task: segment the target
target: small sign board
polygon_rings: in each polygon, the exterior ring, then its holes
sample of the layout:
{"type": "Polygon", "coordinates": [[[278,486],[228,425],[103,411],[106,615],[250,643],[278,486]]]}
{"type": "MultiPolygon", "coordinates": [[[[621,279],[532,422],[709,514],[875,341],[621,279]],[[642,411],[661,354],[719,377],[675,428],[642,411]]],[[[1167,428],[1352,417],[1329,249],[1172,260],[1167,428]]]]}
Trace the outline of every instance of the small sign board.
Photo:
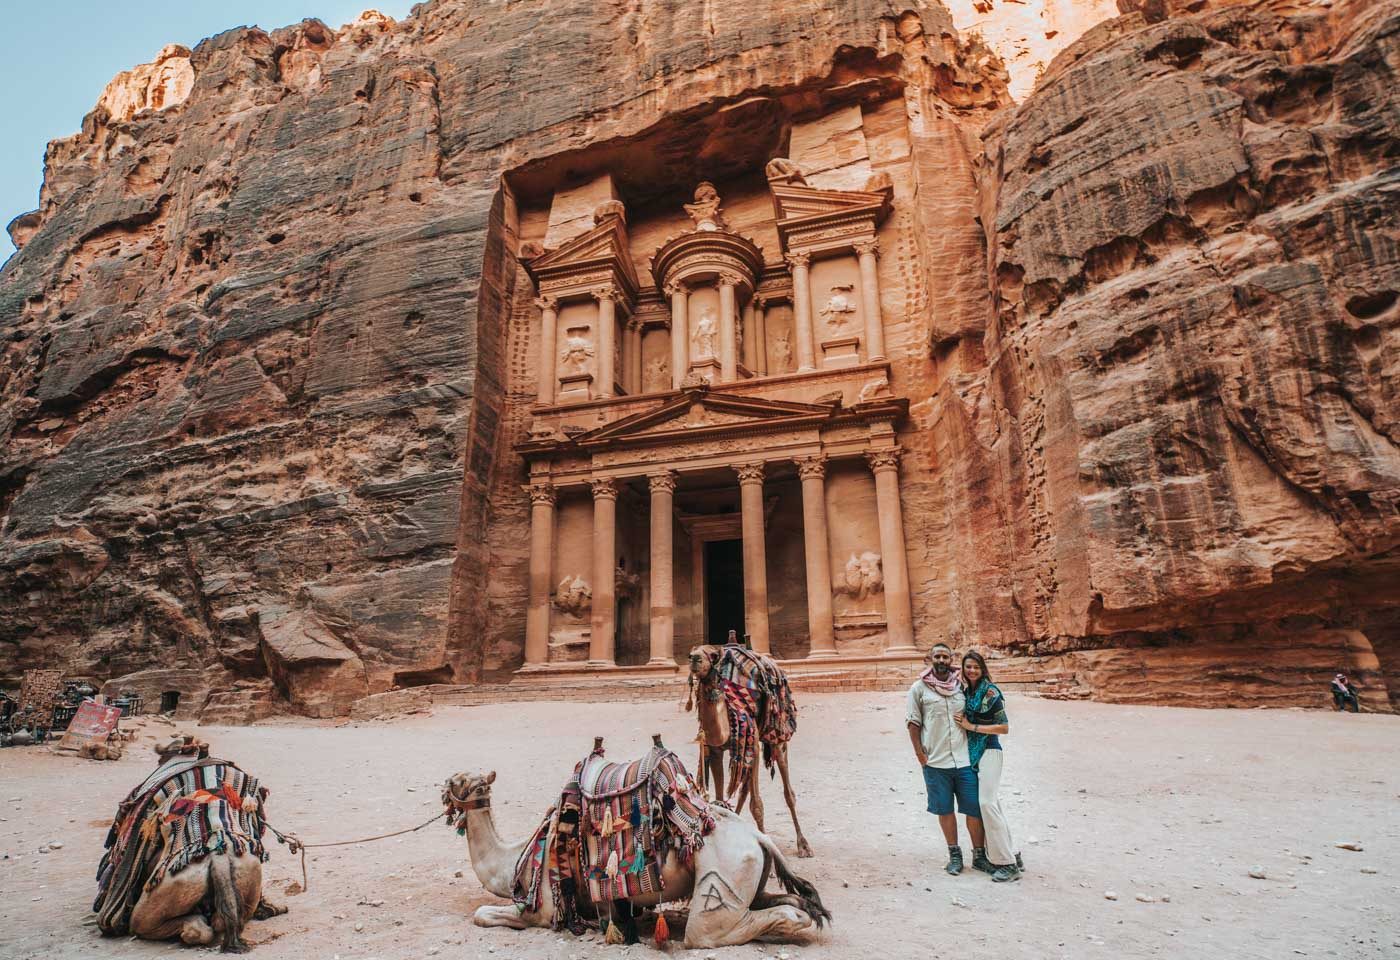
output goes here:
{"type": "Polygon", "coordinates": [[[101,704],[88,700],[80,705],[57,748],[61,750],[76,750],[86,743],[101,743],[107,741],[108,737],[117,727],[121,712],[120,708],[101,704]]]}

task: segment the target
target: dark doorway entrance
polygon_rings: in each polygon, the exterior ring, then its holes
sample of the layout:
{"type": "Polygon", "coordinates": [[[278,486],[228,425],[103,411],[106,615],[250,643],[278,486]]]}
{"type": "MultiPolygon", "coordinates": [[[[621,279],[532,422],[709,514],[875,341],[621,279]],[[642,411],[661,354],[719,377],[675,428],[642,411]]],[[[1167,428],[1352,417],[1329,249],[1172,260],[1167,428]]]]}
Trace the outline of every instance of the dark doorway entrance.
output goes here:
{"type": "Polygon", "coordinates": [[[742,540],[735,539],[711,541],[704,543],[705,577],[706,643],[724,644],[729,629],[735,629],[741,640],[744,632],[744,602],[742,540]]]}

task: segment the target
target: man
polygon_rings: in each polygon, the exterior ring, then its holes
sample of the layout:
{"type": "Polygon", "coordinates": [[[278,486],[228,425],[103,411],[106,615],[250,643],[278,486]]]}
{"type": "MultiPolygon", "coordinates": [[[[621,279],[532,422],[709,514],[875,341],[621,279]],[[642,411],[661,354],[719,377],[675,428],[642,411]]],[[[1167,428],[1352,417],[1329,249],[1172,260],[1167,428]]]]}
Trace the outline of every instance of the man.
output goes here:
{"type": "Polygon", "coordinates": [[[1342,711],[1348,709],[1354,713],[1359,713],[1359,698],[1355,687],[1350,681],[1346,674],[1338,672],[1334,677],[1331,684],[1331,690],[1336,711],[1342,711]]]}
{"type": "Polygon", "coordinates": [[[928,811],[936,815],[949,849],[949,860],[945,868],[950,875],[959,875],[963,869],[963,855],[959,845],[954,804],[965,817],[973,849],[973,866],[990,873],[994,870],[985,853],[985,838],[978,800],[978,779],[969,757],[967,735],[955,719],[966,710],[959,671],[953,667],[953,650],[941,642],[933,647],[928,658],[930,667],[910,688],[907,699],[907,727],[915,755],[921,767],[927,791],[928,811]]]}

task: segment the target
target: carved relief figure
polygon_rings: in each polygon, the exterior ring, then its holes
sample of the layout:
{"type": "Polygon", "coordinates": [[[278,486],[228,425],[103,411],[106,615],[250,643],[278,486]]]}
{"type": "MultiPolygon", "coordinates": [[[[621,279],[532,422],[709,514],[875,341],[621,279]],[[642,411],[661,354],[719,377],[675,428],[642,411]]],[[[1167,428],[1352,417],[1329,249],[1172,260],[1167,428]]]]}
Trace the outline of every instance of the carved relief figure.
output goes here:
{"type": "Polygon", "coordinates": [[[715,186],[708,182],[702,182],[696,187],[693,203],[684,205],[685,210],[695,223],[696,231],[717,231],[726,229],[721,210],[721,201],[715,186]]]}
{"type": "Polygon", "coordinates": [[[836,592],[848,595],[857,600],[863,600],[872,595],[883,591],[882,559],[880,555],[867,550],[858,556],[853,553],[845,565],[844,576],[845,582],[837,588],[836,592]]]}
{"type": "Polygon", "coordinates": [[[557,586],[553,605],[564,613],[580,618],[591,609],[591,586],[579,575],[570,576],[566,575],[557,586]]]}
{"type": "Polygon", "coordinates": [[[696,358],[702,359],[716,357],[716,341],[718,334],[716,311],[711,307],[706,307],[702,312],[692,334],[692,341],[696,358]]]}
{"type": "Polygon", "coordinates": [[[781,333],[774,339],[773,348],[775,367],[774,372],[781,373],[790,372],[792,356],[790,340],[788,333],[781,333]]]}
{"type": "Polygon", "coordinates": [[[570,373],[582,373],[589,359],[595,355],[590,341],[583,335],[588,329],[582,326],[568,329],[561,355],[561,368],[567,368],[570,373]]]}
{"type": "Polygon", "coordinates": [[[669,367],[666,359],[662,357],[655,357],[647,364],[644,381],[645,390],[666,389],[670,386],[669,367]]]}
{"type": "Polygon", "coordinates": [[[820,316],[836,329],[842,329],[846,323],[852,319],[855,309],[850,296],[854,288],[850,282],[831,286],[831,295],[826,305],[820,312],[820,316]]]}

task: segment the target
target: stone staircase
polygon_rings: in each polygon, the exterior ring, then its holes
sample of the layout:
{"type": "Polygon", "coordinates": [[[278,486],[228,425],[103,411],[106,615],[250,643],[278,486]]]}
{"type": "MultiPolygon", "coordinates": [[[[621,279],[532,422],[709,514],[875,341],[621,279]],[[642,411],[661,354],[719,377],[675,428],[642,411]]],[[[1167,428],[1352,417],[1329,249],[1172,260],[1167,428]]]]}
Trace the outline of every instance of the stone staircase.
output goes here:
{"type": "Polygon", "coordinates": [[[247,680],[237,682],[231,690],[211,692],[199,716],[199,722],[203,725],[217,725],[242,726],[287,711],[287,703],[278,699],[276,688],[270,680],[247,680]]]}

